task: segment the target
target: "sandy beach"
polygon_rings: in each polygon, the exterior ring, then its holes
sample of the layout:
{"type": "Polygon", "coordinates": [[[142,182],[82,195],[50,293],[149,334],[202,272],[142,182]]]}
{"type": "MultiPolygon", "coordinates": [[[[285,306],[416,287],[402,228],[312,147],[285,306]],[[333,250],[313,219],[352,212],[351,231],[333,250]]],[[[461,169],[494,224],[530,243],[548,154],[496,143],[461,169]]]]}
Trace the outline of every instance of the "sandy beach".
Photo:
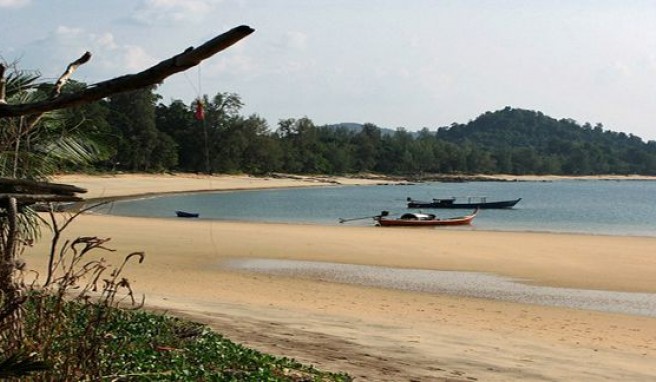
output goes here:
{"type": "MultiPolygon", "coordinates": [[[[526,284],[568,288],[647,293],[656,293],[656,238],[474,231],[392,229],[358,226],[331,226],[115,217],[87,213],[80,216],[64,235],[68,238],[83,236],[110,237],[109,247],[118,251],[102,254],[114,264],[132,251],[146,251],[144,264],[131,264],[126,271],[136,292],[146,295],[146,307],[206,323],[231,340],[271,354],[290,357],[326,370],[347,372],[360,381],[656,381],[656,318],[427,293],[404,291],[322,281],[306,277],[279,276],[235,270],[222,265],[229,259],[281,259],[447,271],[475,272],[522,279],[526,284]]],[[[107,198],[158,193],[288,187],[332,186],[336,184],[372,184],[386,180],[366,179],[291,177],[257,178],[242,176],[146,175],[90,176],[68,175],[55,178],[55,182],[73,184],[90,190],[84,198],[107,198]]],[[[24,255],[29,267],[43,270],[49,237],[44,231],[44,238],[24,255]]]]}

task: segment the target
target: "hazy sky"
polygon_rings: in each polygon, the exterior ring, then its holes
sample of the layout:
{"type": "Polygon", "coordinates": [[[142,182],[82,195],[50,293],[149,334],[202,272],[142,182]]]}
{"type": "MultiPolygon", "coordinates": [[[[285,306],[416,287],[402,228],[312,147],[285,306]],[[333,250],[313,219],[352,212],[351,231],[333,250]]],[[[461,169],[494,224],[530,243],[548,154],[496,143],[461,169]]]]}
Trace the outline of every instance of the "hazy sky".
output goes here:
{"type": "Polygon", "coordinates": [[[411,131],[426,127],[432,130],[455,122],[463,124],[485,112],[509,106],[540,111],[555,118],[570,118],[579,122],[602,123],[606,129],[631,133],[649,141],[656,138],[656,0],[506,0],[185,0],[0,0],[0,59],[11,63],[18,60],[22,69],[38,70],[47,78],[56,79],[69,63],[87,50],[93,52],[93,60],[79,69],[73,79],[93,83],[141,70],[243,23],[257,30],[252,35],[195,68],[167,79],[158,91],[168,105],[171,99],[180,99],[189,105],[198,93],[237,92],[245,103],[244,114],[255,113],[265,118],[273,129],[280,119],[308,117],[318,125],[342,122],[369,122],[388,128],[404,127],[411,131]]]}

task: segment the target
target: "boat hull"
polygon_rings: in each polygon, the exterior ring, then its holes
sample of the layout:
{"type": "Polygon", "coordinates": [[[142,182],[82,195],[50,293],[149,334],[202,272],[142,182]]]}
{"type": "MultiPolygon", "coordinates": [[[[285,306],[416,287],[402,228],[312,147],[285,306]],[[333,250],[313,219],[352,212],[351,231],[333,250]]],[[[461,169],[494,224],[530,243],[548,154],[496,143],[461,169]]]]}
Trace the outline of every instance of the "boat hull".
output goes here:
{"type": "Polygon", "coordinates": [[[182,211],[175,211],[177,217],[186,218],[197,218],[199,217],[199,213],[194,213],[182,211]]]}
{"type": "Polygon", "coordinates": [[[514,206],[522,199],[520,198],[513,200],[489,202],[460,203],[456,203],[448,199],[442,200],[438,200],[431,202],[426,202],[410,200],[407,205],[408,208],[431,208],[438,209],[436,208],[447,209],[502,209],[515,207],[514,206]]]}
{"type": "Polygon", "coordinates": [[[476,215],[476,212],[475,214],[459,217],[448,218],[420,219],[408,219],[394,218],[380,217],[376,219],[378,225],[385,227],[402,226],[408,227],[412,226],[419,227],[442,226],[449,226],[468,225],[472,222],[476,215]]]}

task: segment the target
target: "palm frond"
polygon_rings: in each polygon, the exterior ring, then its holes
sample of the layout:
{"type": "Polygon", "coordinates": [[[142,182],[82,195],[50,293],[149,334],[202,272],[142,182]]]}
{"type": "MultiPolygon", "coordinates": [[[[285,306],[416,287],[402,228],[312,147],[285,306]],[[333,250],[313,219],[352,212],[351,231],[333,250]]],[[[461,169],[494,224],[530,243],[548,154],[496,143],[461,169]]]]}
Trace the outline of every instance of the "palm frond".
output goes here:
{"type": "Polygon", "coordinates": [[[10,72],[6,79],[6,95],[7,99],[11,99],[17,94],[28,92],[37,88],[39,85],[38,81],[40,77],[40,73],[36,72],[18,71],[18,72],[10,72]]]}
{"type": "Polygon", "coordinates": [[[81,165],[89,164],[96,160],[100,151],[95,143],[82,137],[71,136],[69,137],[63,137],[47,143],[46,145],[39,147],[36,151],[41,153],[45,159],[57,162],[58,164],[67,163],[81,165]]]}
{"type": "Polygon", "coordinates": [[[13,354],[6,358],[0,361],[0,378],[4,378],[21,377],[29,375],[36,372],[45,371],[49,369],[49,365],[45,361],[35,360],[32,356],[19,353],[13,354]]]}

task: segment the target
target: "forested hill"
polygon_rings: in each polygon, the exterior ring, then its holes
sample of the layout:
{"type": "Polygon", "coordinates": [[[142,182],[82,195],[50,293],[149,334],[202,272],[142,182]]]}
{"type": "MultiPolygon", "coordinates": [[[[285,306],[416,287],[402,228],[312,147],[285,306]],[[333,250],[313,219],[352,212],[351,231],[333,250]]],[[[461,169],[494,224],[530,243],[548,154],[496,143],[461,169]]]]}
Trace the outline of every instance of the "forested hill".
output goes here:
{"type": "Polygon", "coordinates": [[[626,173],[654,174],[656,167],[656,142],[652,141],[646,143],[640,138],[634,135],[604,130],[601,124],[593,126],[588,123],[581,125],[570,119],[555,119],[535,111],[507,107],[498,111],[485,113],[466,124],[455,124],[437,129],[436,138],[459,145],[473,145],[493,154],[499,159],[503,157],[504,152],[516,157],[524,154],[527,168],[540,168],[539,172],[577,174],[626,173]]]}
{"type": "Polygon", "coordinates": [[[466,124],[456,124],[438,129],[438,137],[456,143],[468,141],[490,148],[496,148],[509,146],[538,148],[553,145],[563,145],[562,148],[567,148],[569,142],[615,145],[624,146],[628,145],[637,148],[645,146],[643,140],[636,136],[604,130],[602,125],[598,124],[594,127],[587,123],[581,126],[576,121],[569,119],[556,120],[537,111],[507,108],[493,112],[487,112],[466,124]]]}

